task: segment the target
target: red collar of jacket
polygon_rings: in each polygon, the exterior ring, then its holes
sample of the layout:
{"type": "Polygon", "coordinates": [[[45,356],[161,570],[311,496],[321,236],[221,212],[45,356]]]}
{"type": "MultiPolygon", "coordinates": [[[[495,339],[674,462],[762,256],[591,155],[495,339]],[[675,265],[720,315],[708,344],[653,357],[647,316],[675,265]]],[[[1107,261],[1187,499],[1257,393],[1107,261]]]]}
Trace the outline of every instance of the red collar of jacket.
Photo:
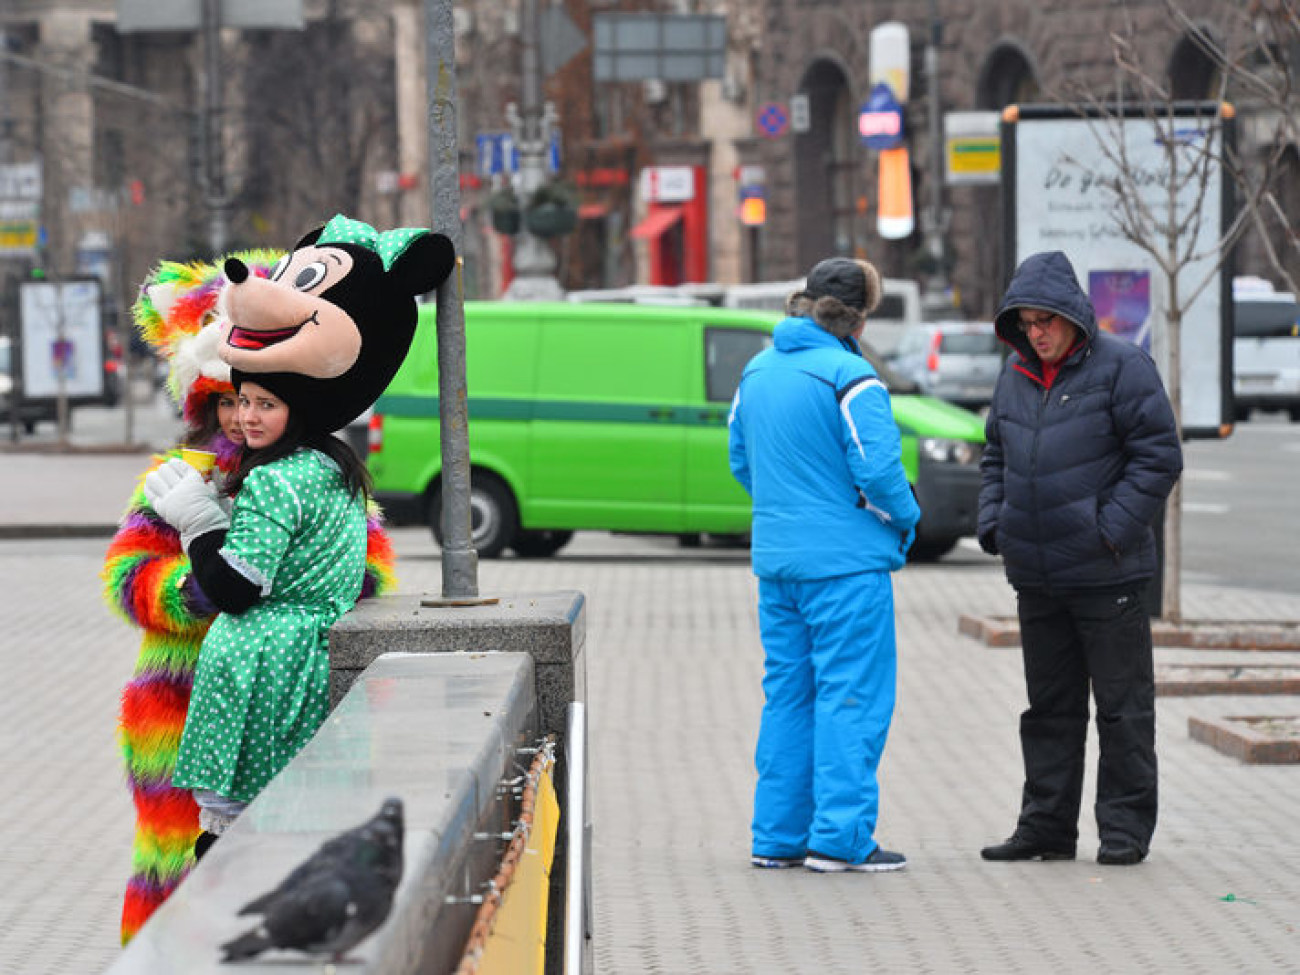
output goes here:
{"type": "Polygon", "coordinates": [[[1015,368],[1035,382],[1047,389],[1051,388],[1061,368],[1073,355],[1087,344],[1086,337],[1081,339],[1068,349],[1066,353],[1053,363],[1047,363],[1037,360],[1042,372],[1041,376],[1035,373],[1023,363],[1016,363],[1015,368]]]}

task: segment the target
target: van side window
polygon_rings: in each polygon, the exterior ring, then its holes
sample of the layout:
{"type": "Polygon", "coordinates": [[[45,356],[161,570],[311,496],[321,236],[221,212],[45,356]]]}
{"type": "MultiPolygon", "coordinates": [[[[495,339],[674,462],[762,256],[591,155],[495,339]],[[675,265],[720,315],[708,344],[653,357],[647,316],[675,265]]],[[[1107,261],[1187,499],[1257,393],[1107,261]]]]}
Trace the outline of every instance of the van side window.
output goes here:
{"type": "Polygon", "coordinates": [[[706,398],[711,402],[730,402],[734,395],[745,367],[752,358],[772,344],[771,334],[749,329],[705,327],[706,398]]]}
{"type": "Polygon", "coordinates": [[[905,320],[906,309],[903,294],[884,294],[877,308],[871,312],[869,318],[905,320]]]}

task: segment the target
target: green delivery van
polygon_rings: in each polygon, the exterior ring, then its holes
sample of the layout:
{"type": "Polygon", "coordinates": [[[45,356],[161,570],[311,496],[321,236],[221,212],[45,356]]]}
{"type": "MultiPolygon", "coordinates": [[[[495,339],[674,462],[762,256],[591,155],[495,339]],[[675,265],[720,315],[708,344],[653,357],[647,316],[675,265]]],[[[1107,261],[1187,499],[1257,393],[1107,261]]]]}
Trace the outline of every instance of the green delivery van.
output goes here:
{"type": "MultiPolygon", "coordinates": [[[[732,477],[728,465],[727,413],[745,363],[769,344],[778,315],[708,307],[469,301],[465,309],[473,545],[481,557],[492,559],[508,548],[531,558],[554,554],[579,530],[670,534],[693,540],[703,534],[743,536],[750,528],[750,499],[732,477]]],[[[378,499],[395,520],[426,519],[437,538],[441,534],[439,407],[434,305],[422,305],[415,341],[403,365],[376,406],[370,424],[369,464],[378,499]]],[[[929,397],[901,394],[891,396],[902,437],[902,458],[923,512],[913,558],[937,558],[974,531],[983,430],[979,416],[929,397]]]]}

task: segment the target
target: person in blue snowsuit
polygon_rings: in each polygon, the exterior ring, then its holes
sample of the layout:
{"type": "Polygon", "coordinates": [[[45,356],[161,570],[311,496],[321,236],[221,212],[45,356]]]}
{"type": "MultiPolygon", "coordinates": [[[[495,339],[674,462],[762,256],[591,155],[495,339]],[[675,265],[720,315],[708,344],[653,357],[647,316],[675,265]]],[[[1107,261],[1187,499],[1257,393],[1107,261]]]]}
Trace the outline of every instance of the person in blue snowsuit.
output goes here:
{"type": "Polygon", "coordinates": [[[786,318],[775,327],[774,344],[747,364],[732,405],[729,422],[731,471],[753,499],[752,568],[758,578],[760,631],[765,655],[764,706],[756,751],[758,778],[754,804],[751,863],[763,868],[804,867],[819,872],[900,870],[907,863],[903,855],[882,849],[874,837],[878,811],[877,775],[895,704],[896,652],[891,572],[903,566],[920,514],[900,460],[900,438],[885,387],[855,342],[882,293],[878,271],[867,262],[833,257],[812,268],[803,291],[790,296],[786,318]]]}

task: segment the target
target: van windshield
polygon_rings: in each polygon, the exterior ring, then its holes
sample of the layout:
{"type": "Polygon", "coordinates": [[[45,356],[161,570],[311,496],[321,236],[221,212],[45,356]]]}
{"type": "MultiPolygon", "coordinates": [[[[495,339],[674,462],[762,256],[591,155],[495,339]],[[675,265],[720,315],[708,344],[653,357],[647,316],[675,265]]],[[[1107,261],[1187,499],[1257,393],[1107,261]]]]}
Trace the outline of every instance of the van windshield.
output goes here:
{"type": "Polygon", "coordinates": [[[1297,323],[1300,318],[1300,308],[1295,300],[1285,297],[1257,300],[1238,300],[1234,302],[1234,328],[1236,337],[1281,337],[1298,335],[1297,323]]]}
{"type": "Polygon", "coordinates": [[[919,392],[919,385],[892,369],[876,349],[867,340],[859,338],[858,342],[864,356],[872,365],[890,393],[895,394],[915,394],[919,392]]]}

